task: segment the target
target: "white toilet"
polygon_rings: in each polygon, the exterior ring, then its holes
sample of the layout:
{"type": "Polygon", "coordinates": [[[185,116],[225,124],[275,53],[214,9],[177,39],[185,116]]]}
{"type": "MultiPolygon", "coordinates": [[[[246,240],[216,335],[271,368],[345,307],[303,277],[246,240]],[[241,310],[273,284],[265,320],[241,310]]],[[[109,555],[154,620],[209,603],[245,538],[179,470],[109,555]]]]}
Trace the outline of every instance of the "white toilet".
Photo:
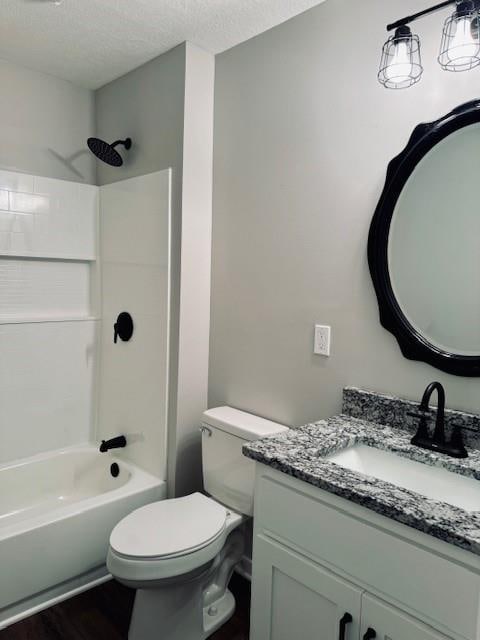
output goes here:
{"type": "Polygon", "coordinates": [[[234,613],[235,601],[227,587],[234,568],[242,560],[244,548],[243,523],[253,512],[254,464],[242,455],[242,443],[288,430],[284,426],[229,407],[221,407],[204,412],[202,423],[202,460],[205,491],[210,495],[195,493],[185,497],[157,502],[138,509],[122,520],[112,531],[107,559],[107,566],[112,575],[123,584],[138,589],[129,632],[129,640],[203,640],[216,631],[234,613]]]}

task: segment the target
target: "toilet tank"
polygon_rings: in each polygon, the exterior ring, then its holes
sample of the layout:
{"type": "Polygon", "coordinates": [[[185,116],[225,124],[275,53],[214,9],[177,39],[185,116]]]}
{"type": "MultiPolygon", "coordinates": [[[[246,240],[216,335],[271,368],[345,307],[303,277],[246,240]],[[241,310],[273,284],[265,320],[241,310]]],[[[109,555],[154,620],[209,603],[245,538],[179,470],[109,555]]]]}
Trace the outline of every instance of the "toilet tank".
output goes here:
{"type": "Polygon", "coordinates": [[[238,512],[249,516],[253,515],[253,501],[255,466],[253,461],[242,455],[242,447],[245,442],[256,440],[260,438],[281,433],[288,430],[285,426],[279,424],[227,406],[223,406],[205,411],[202,417],[202,458],[204,487],[206,492],[220,502],[238,512]]]}

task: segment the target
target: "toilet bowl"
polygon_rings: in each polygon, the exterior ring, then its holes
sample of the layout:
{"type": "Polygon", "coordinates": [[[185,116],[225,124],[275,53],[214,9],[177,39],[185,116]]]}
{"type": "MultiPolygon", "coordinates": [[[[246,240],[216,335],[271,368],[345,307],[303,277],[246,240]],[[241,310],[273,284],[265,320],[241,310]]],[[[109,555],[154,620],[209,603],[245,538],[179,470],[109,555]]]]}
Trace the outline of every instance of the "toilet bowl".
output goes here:
{"type": "Polygon", "coordinates": [[[137,590],[129,633],[129,640],[203,640],[216,631],[234,613],[235,601],[227,587],[233,571],[242,559],[244,551],[243,523],[253,514],[254,464],[242,456],[241,449],[245,441],[286,431],[286,427],[228,407],[222,407],[204,412],[202,424],[202,458],[205,489],[210,495],[199,493],[149,504],[136,510],[119,522],[112,532],[107,558],[107,566],[111,574],[122,583],[137,590]]]}

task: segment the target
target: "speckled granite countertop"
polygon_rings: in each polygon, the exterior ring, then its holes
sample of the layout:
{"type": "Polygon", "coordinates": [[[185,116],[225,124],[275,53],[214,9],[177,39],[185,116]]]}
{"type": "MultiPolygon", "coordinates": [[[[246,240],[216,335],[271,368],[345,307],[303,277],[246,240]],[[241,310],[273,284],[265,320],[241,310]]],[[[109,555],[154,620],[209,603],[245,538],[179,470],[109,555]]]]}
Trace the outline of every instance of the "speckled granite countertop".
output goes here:
{"type": "MultiPolygon", "coordinates": [[[[443,502],[427,498],[419,494],[367,475],[352,471],[325,459],[328,455],[359,443],[392,452],[402,456],[480,480],[480,449],[469,448],[469,457],[465,459],[456,459],[410,445],[411,424],[403,428],[387,426],[371,420],[371,412],[368,406],[364,408],[367,419],[354,417],[348,413],[355,413],[364,392],[348,388],[344,393],[343,410],[349,412],[271,437],[249,443],[242,448],[246,456],[287,474],[449,543],[480,555],[480,503],[478,512],[470,512],[443,502]]],[[[467,429],[476,430],[475,416],[454,411],[456,420],[460,417],[467,429]]],[[[376,419],[384,419],[378,411],[378,404],[374,393],[366,400],[370,403],[376,419]]],[[[384,404],[387,396],[378,396],[384,404]]],[[[410,411],[412,403],[405,401],[410,411]]],[[[397,398],[391,398],[397,403],[402,401],[397,398]]],[[[470,441],[477,440],[471,434],[470,441]]]]}

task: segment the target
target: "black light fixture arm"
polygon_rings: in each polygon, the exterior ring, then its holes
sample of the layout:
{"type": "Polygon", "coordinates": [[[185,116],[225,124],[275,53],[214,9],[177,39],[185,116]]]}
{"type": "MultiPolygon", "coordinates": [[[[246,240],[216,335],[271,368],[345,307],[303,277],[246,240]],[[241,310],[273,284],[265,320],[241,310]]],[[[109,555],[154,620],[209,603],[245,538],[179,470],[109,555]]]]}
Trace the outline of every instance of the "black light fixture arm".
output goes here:
{"type": "Polygon", "coordinates": [[[453,4],[457,4],[457,0],[446,0],[442,2],[429,8],[407,17],[400,19],[393,23],[387,25],[387,31],[391,31],[403,26],[407,25],[421,17],[442,9],[448,6],[453,4]]]}

